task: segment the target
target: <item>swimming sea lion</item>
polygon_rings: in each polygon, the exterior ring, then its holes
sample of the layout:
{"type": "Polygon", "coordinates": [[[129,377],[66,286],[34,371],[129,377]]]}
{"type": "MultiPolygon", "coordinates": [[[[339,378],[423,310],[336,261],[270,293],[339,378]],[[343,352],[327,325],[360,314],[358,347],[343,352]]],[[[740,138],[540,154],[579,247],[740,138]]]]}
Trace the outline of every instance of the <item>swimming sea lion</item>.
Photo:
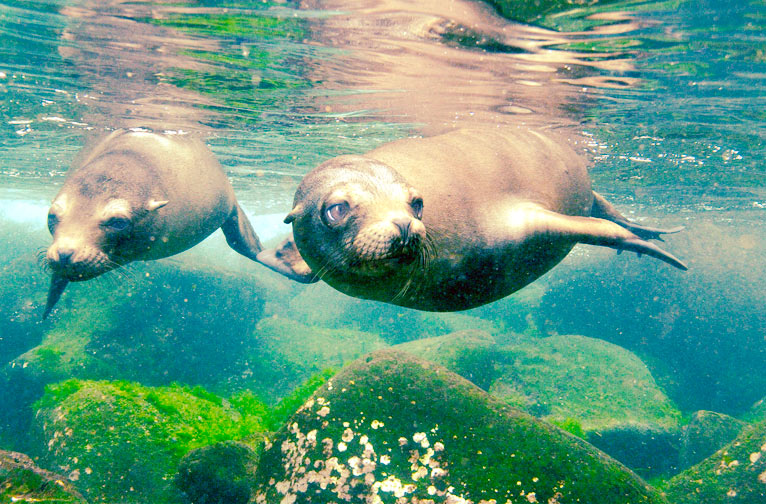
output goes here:
{"type": "Polygon", "coordinates": [[[48,226],[54,241],[47,250],[46,261],[53,275],[43,318],[47,317],[69,282],[88,280],[132,261],[164,258],[181,252],[200,242],[217,229],[221,228],[229,245],[242,255],[254,260],[262,247],[249,221],[237,202],[231,185],[213,154],[202,142],[187,135],[164,135],[140,131],[119,131],[111,134],[89,150],[85,150],[69,172],[63,186],[53,202],[48,215],[48,226]]]}
{"type": "Polygon", "coordinates": [[[295,195],[293,208],[284,221],[293,225],[293,235],[275,249],[265,250],[258,255],[259,262],[293,279],[304,282],[321,280],[349,295],[427,311],[459,311],[495,301],[527,285],[561,261],[577,242],[646,254],[685,270],[685,264],[646,240],[683,229],[660,230],[632,224],[601,196],[592,191],[584,160],[562,141],[536,131],[520,129],[457,131],[425,139],[406,139],[387,144],[362,156],[340,156],[323,163],[304,177],[295,195]]]}

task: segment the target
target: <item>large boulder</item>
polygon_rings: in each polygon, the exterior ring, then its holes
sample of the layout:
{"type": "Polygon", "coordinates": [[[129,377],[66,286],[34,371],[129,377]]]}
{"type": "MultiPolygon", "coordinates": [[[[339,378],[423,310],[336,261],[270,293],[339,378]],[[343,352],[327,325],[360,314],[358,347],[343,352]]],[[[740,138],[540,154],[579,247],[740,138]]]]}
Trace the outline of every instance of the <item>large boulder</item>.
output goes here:
{"type": "Polygon", "coordinates": [[[667,475],[676,473],[681,414],[656,383],[645,364],[629,351],[604,341],[575,335],[542,338],[507,334],[494,337],[485,332],[473,330],[396,345],[396,348],[440,364],[469,380],[505,402],[551,422],[587,440],[643,476],[667,475]]]}
{"type": "MultiPolygon", "coordinates": [[[[25,432],[31,419],[31,404],[41,396],[45,385],[70,378],[135,380],[150,385],[163,385],[176,382],[205,386],[225,393],[229,377],[245,372],[251,347],[251,334],[264,309],[264,289],[250,278],[210,269],[191,269],[173,260],[133,265],[127,271],[140,272],[139,278],[122,281],[119,285],[110,282],[108,277],[70,286],[55,313],[43,325],[42,340],[0,369],[0,398],[13,398],[13,407],[0,407],[0,430],[11,440],[25,432]]],[[[13,445],[18,450],[26,447],[13,445]]]]}
{"type": "Polygon", "coordinates": [[[449,502],[535,502],[662,503],[664,498],[626,468],[578,438],[497,401],[481,389],[443,367],[391,349],[376,352],[353,363],[319,389],[287,423],[264,450],[257,470],[255,503],[378,502],[382,503],[449,502]]]}
{"type": "Polygon", "coordinates": [[[339,328],[329,328],[306,325],[286,317],[274,315],[260,321],[252,332],[251,339],[251,347],[246,358],[247,366],[245,372],[230,378],[227,388],[234,390],[251,390],[271,403],[276,402],[310,377],[328,368],[338,369],[368,352],[387,346],[375,333],[339,328]]]}
{"type": "Polygon", "coordinates": [[[766,305],[766,291],[763,287],[766,267],[762,252],[766,247],[766,225],[761,211],[757,215],[739,211],[735,217],[724,214],[687,222],[687,230],[665,238],[671,243],[667,246],[690,264],[689,272],[681,272],[651,260],[639,259],[633,254],[622,254],[617,259],[612,251],[589,247],[586,253],[573,253],[547,276],[548,288],[536,317],[538,326],[546,332],[562,334],[581,334],[606,340],[628,349],[642,357],[673,400],[683,409],[693,411],[705,409],[737,416],[747,410],[766,391],[766,374],[762,370],[766,354],[766,310],[753,308],[766,305]]]}
{"type": "Polygon", "coordinates": [[[488,392],[497,376],[497,345],[495,340],[489,333],[478,330],[465,330],[442,336],[421,339],[397,345],[395,348],[443,366],[466,379],[488,392]]]}
{"type": "Polygon", "coordinates": [[[161,502],[180,499],[180,494],[173,483],[180,458],[193,449],[226,440],[244,439],[262,433],[266,407],[252,399],[226,401],[201,389],[176,386],[151,388],[128,382],[84,381],[71,380],[45,388],[47,392],[39,402],[33,430],[36,435],[35,452],[47,466],[62,472],[83,491],[90,500],[113,502],[161,502]]]}
{"type": "Polygon", "coordinates": [[[766,502],[766,421],[746,428],[730,443],[705,460],[681,473],[670,480],[666,487],[668,499],[674,504],[752,504],[766,502]]]}

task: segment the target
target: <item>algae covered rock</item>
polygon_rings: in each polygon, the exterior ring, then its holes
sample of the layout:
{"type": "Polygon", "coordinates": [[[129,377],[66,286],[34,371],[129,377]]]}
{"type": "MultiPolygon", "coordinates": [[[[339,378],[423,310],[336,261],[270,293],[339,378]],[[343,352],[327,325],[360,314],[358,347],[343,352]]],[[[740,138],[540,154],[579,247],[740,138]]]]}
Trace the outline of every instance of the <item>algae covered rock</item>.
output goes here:
{"type": "Polygon", "coordinates": [[[85,500],[69,482],[64,477],[40,468],[26,455],[18,453],[0,450],[0,502],[7,503],[15,502],[68,503],[85,504],[85,500]]]}
{"type": "Polygon", "coordinates": [[[372,333],[347,329],[338,329],[309,326],[281,316],[274,316],[261,320],[252,333],[252,348],[247,360],[248,364],[246,372],[230,381],[230,387],[239,390],[243,389],[256,391],[260,396],[272,402],[281,398],[310,377],[328,368],[339,368],[365,354],[386,345],[376,334],[372,333]]]}
{"type": "Polygon", "coordinates": [[[658,268],[633,256],[621,256],[618,260],[610,251],[588,248],[589,261],[564,261],[547,276],[549,285],[537,316],[538,326],[549,332],[581,334],[600,338],[617,344],[642,356],[656,378],[665,386],[669,396],[684,410],[695,411],[703,409],[738,415],[763,396],[766,389],[766,373],[762,373],[766,347],[766,311],[757,307],[766,306],[766,291],[763,280],[766,274],[763,252],[766,248],[766,227],[762,212],[754,215],[743,212],[734,218],[728,214],[688,221],[686,231],[666,238],[691,261],[689,272],[672,271],[668,268],[658,268]]]}
{"type": "Polygon", "coordinates": [[[652,425],[670,429],[678,426],[681,414],[656,383],[645,364],[635,355],[621,347],[598,339],[575,335],[540,338],[519,337],[516,342],[502,347],[498,353],[499,376],[490,389],[491,393],[511,404],[547,420],[561,422],[571,419],[576,420],[586,432],[627,425],[652,425]]]}
{"type": "Polygon", "coordinates": [[[666,489],[668,499],[674,504],[721,504],[725,503],[744,504],[752,504],[766,502],[766,420],[746,428],[730,443],[705,460],[674,477],[668,483],[666,489]]]}
{"type": "Polygon", "coordinates": [[[266,407],[251,398],[236,398],[226,401],[201,389],[176,386],[151,388],[128,382],[104,382],[71,380],[48,387],[38,406],[34,427],[38,435],[37,452],[48,466],[64,472],[91,500],[161,502],[168,499],[176,501],[180,494],[172,482],[181,457],[192,449],[226,440],[246,438],[263,431],[262,419],[266,414],[266,407]]]}
{"type": "Polygon", "coordinates": [[[195,504],[246,504],[251,496],[258,455],[255,450],[246,444],[234,441],[225,441],[196,449],[184,456],[179,465],[176,483],[184,495],[186,501],[195,504]]]}
{"type": "Polygon", "coordinates": [[[213,270],[193,270],[170,261],[134,265],[129,270],[141,273],[136,281],[125,281],[118,287],[107,278],[73,284],[65,294],[55,313],[47,321],[38,324],[44,331],[38,344],[6,364],[0,371],[0,397],[14,397],[13,408],[0,408],[0,432],[7,431],[9,438],[18,437],[27,430],[32,415],[31,404],[42,396],[45,385],[72,378],[85,379],[118,379],[139,381],[149,385],[165,385],[178,381],[222,390],[231,375],[238,375],[246,371],[251,332],[262,315],[264,304],[260,287],[248,278],[213,270]]]}
{"type": "Polygon", "coordinates": [[[307,325],[348,329],[378,334],[385,343],[390,345],[442,335],[467,329],[478,329],[493,333],[501,328],[491,317],[482,318],[461,313],[439,313],[416,311],[385,303],[359,299],[347,296],[322,283],[309,286],[291,300],[282,314],[307,325]],[[322,305],[321,311],[315,308],[322,305]]]}
{"type": "Polygon", "coordinates": [[[255,503],[379,502],[383,503],[448,502],[588,502],[604,504],[618,503],[665,502],[664,498],[627,469],[583,441],[493,399],[487,393],[443,367],[394,350],[381,350],[356,361],[330,380],[310,398],[264,450],[257,470],[255,503]]]}
{"type": "Polygon", "coordinates": [[[493,395],[536,416],[547,420],[587,440],[644,477],[676,473],[681,414],[657,384],[645,364],[634,354],[616,345],[597,339],[574,335],[540,338],[518,336],[515,343],[505,345],[497,351],[497,378],[489,389],[493,395]]]}
{"type": "Polygon", "coordinates": [[[489,334],[483,331],[475,330],[465,330],[443,336],[423,339],[397,345],[395,349],[400,350],[441,365],[453,372],[467,379],[484,390],[488,390],[493,382],[496,374],[495,370],[496,346],[495,339],[489,334]]]}
{"type": "Polygon", "coordinates": [[[680,467],[684,469],[696,464],[711,455],[734,439],[744,429],[747,424],[742,421],[724,414],[704,410],[693,413],[690,423],[683,428],[679,461],[680,467]]]}

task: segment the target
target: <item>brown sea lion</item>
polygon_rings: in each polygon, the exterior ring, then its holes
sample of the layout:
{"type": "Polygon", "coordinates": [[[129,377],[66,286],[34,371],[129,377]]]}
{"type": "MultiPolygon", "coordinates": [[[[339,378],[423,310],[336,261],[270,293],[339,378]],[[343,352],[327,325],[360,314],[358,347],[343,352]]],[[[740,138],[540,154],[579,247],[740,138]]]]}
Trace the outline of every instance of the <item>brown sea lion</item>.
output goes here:
{"type": "Polygon", "coordinates": [[[48,215],[48,226],[54,241],[47,250],[46,261],[53,275],[43,318],[47,317],[69,282],[88,280],[133,261],[164,258],[189,249],[220,227],[229,245],[242,255],[253,259],[263,249],[249,221],[237,202],[230,183],[211,151],[200,141],[188,135],[169,135],[138,131],[118,130],[99,142],[94,148],[83,151],[69,172],[63,186],[53,202],[48,215]]]}
{"type": "Polygon", "coordinates": [[[306,175],[295,192],[294,207],[284,221],[293,225],[293,234],[277,248],[260,252],[258,261],[297,281],[310,282],[320,279],[348,295],[429,311],[457,311],[480,306],[508,295],[525,286],[559,263],[578,242],[646,254],[685,270],[684,263],[646,240],[683,229],[660,230],[632,224],[601,196],[592,191],[584,160],[563,141],[526,128],[456,131],[425,139],[406,139],[387,144],[362,156],[341,156],[325,162],[306,175]]]}

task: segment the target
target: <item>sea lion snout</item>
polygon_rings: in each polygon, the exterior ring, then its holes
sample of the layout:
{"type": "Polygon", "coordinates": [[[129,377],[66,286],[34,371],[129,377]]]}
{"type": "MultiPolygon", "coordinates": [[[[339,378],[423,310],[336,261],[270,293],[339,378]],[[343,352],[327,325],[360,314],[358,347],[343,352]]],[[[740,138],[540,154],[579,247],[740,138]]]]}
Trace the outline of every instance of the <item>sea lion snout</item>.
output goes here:
{"type": "Polygon", "coordinates": [[[100,275],[113,268],[113,262],[101,251],[93,247],[82,245],[74,245],[74,241],[64,238],[53,243],[48,249],[46,255],[47,265],[53,273],[70,281],[81,281],[90,279],[100,275]]]}
{"type": "Polygon", "coordinates": [[[371,261],[396,259],[402,262],[410,262],[419,256],[425,237],[425,227],[421,221],[403,212],[397,212],[383,218],[375,219],[368,219],[363,226],[359,229],[351,242],[351,251],[356,258],[363,261],[371,261]]]}

